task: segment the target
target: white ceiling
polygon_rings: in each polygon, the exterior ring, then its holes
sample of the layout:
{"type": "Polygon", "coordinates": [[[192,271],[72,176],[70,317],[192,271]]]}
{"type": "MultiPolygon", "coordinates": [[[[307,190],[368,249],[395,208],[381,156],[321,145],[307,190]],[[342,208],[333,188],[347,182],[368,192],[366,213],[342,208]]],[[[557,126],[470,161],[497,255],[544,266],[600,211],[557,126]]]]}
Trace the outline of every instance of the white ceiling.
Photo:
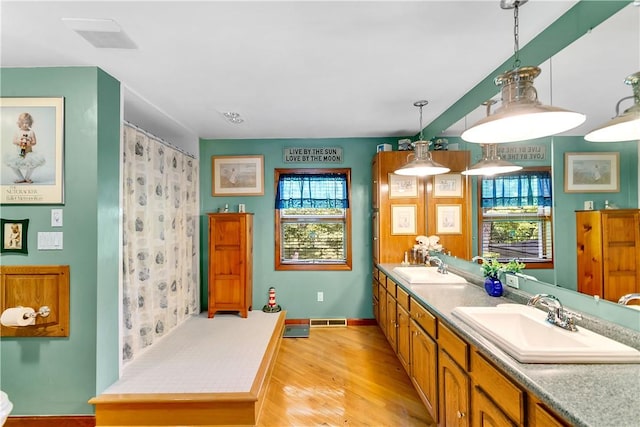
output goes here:
{"type": "MultiPolygon", "coordinates": [[[[125,118],[165,138],[201,137],[214,139],[367,137],[416,135],[419,128],[416,100],[427,99],[423,123],[430,123],[513,54],[513,11],[500,9],[499,0],[447,1],[192,1],[108,1],[1,1],[1,66],[8,67],[73,66],[98,66],[122,82],[125,89],[125,118]],[[114,19],[139,48],[132,50],[95,48],[66,25],[61,18],[114,19]],[[238,126],[227,122],[221,114],[226,111],[239,112],[246,121],[238,126]]],[[[612,117],[616,100],[631,93],[623,78],[640,69],[640,7],[629,6],[541,66],[543,73],[536,81],[541,102],[585,112],[589,118],[580,133],[612,117]]],[[[573,6],[577,1],[531,0],[520,8],[520,43],[522,47],[573,6]]],[[[464,118],[442,133],[459,136],[466,123],[464,118]]],[[[468,126],[485,114],[481,107],[467,116],[468,126]]]]}

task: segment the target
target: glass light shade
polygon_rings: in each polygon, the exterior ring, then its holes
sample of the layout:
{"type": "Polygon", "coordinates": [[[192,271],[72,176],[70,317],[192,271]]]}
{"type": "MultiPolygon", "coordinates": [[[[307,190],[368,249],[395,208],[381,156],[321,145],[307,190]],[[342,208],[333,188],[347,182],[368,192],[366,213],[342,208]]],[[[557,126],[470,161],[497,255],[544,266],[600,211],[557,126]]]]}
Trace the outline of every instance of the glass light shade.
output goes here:
{"type": "Polygon", "coordinates": [[[616,117],[585,135],[585,140],[593,142],[618,142],[640,140],[640,71],[625,78],[625,83],[632,86],[634,94],[631,98],[634,98],[634,105],[628,109],[623,114],[619,115],[616,110],[616,117]]]}
{"type": "Polygon", "coordinates": [[[442,174],[450,171],[450,169],[432,160],[431,154],[428,150],[429,141],[416,141],[415,146],[415,158],[400,168],[394,171],[394,174],[408,176],[425,176],[442,174]]]}
{"type": "Polygon", "coordinates": [[[503,143],[527,140],[548,136],[563,132],[578,126],[586,120],[586,115],[557,107],[544,105],[537,100],[537,92],[533,84],[533,79],[541,72],[539,67],[520,67],[502,74],[495,79],[496,85],[501,85],[502,105],[492,114],[480,120],[462,133],[461,138],[472,143],[503,143]]]}

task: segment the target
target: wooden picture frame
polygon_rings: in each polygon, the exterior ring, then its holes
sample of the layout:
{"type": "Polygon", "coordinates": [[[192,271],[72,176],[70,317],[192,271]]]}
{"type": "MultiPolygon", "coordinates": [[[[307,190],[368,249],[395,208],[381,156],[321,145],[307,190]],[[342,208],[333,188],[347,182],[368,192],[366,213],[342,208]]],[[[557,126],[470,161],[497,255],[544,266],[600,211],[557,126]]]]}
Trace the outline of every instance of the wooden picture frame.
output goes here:
{"type": "Polygon", "coordinates": [[[619,171],[619,152],[567,152],[565,155],[565,182],[564,189],[565,193],[617,192],[620,192],[619,171]]]}
{"type": "Polygon", "coordinates": [[[391,173],[388,174],[389,196],[390,199],[395,198],[418,198],[418,182],[416,176],[404,176],[391,173]]]}
{"type": "Polygon", "coordinates": [[[212,196],[260,196],[264,194],[264,155],[256,155],[254,156],[212,156],[212,196]]]}
{"type": "Polygon", "coordinates": [[[436,234],[462,234],[462,226],[461,221],[462,209],[462,205],[458,204],[449,205],[447,204],[436,204],[436,234]]]}
{"type": "Polygon", "coordinates": [[[462,175],[458,174],[441,174],[433,177],[433,197],[447,197],[452,198],[463,197],[462,180],[462,175]]]}
{"type": "Polygon", "coordinates": [[[0,140],[8,142],[0,145],[0,182],[0,204],[64,204],[64,171],[63,167],[64,151],[64,98],[12,98],[2,97],[0,101],[0,140]]]}
{"type": "Polygon", "coordinates": [[[18,219],[20,220],[6,219],[2,218],[0,221],[0,240],[1,244],[0,249],[0,253],[13,253],[28,254],[28,231],[29,219],[18,219]]]}
{"type": "Polygon", "coordinates": [[[391,205],[391,235],[413,235],[417,234],[417,226],[416,222],[417,214],[417,205],[391,205]]]}

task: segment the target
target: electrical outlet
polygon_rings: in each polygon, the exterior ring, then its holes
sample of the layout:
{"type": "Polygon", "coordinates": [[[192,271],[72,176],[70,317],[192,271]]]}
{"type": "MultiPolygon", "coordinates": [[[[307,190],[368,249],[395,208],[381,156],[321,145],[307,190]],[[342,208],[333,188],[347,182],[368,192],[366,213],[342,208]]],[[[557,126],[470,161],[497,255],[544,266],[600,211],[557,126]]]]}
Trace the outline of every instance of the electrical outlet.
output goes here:
{"type": "Polygon", "coordinates": [[[512,274],[507,274],[506,277],[506,285],[517,289],[519,288],[518,277],[512,274]]]}
{"type": "Polygon", "coordinates": [[[323,302],[324,300],[324,293],[320,291],[318,292],[317,293],[317,301],[319,302],[323,302]]]}

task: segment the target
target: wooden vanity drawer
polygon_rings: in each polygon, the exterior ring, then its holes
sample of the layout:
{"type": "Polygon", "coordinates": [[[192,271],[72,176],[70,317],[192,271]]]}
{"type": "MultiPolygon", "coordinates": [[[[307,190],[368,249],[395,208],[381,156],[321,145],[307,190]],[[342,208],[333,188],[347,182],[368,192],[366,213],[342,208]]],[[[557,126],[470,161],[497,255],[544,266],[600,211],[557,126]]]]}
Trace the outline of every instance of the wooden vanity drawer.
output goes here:
{"type": "Polygon", "coordinates": [[[376,280],[377,281],[379,277],[379,272],[378,268],[374,267],[373,270],[373,276],[374,280],[376,280]]]}
{"type": "Polygon", "coordinates": [[[525,397],[524,392],[509,380],[483,357],[476,351],[471,352],[471,368],[470,372],[475,384],[482,388],[487,395],[514,421],[521,426],[524,421],[524,406],[525,397]]]}
{"type": "Polygon", "coordinates": [[[442,323],[440,322],[438,338],[438,343],[443,350],[447,352],[456,363],[465,370],[468,370],[469,366],[468,359],[469,361],[469,345],[442,323]]]}
{"type": "Polygon", "coordinates": [[[436,325],[437,323],[436,318],[417,302],[413,298],[410,301],[410,314],[413,319],[434,339],[437,337],[436,332],[436,325]]]}
{"type": "Polygon", "coordinates": [[[386,287],[389,294],[394,298],[396,297],[396,289],[397,285],[395,283],[392,279],[387,278],[387,283],[386,287]]]}
{"type": "Polygon", "coordinates": [[[405,310],[409,311],[409,295],[402,288],[398,287],[397,287],[396,292],[396,297],[398,304],[400,304],[405,310]]]}
{"type": "Polygon", "coordinates": [[[382,285],[386,287],[387,276],[381,271],[379,271],[378,276],[378,280],[382,285]]]}
{"type": "Polygon", "coordinates": [[[378,282],[374,280],[372,283],[372,287],[373,297],[377,299],[379,298],[379,291],[378,293],[379,286],[378,282]]]}

